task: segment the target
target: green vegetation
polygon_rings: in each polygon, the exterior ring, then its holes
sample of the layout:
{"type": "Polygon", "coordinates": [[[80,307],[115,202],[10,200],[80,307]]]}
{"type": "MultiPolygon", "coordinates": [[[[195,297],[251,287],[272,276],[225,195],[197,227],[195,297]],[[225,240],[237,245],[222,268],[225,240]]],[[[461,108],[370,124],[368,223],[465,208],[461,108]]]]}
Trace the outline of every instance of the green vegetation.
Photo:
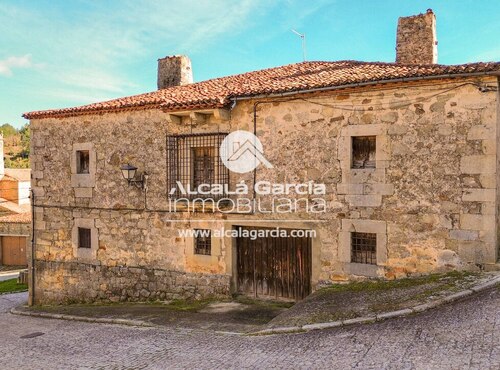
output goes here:
{"type": "Polygon", "coordinates": [[[5,168],[29,168],[30,132],[28,123],[18,130],[8,123],[6,123],[0,126],[0,132],[2,132],[4,137],[4,146],[5,168]]]}
{"type": "Polygon", "coordinates": [[[433,274],[425,276],[399,279],[397,280],[371,280],[355,282],[351,282],[346,284],[337,284],[320,289],[321,292],[357,292],[384,291],[394,289],[417,287],[418,286],[435,283],[442,285],[447,283],[451,286],[454,286],[455,279],[463,279],[474,275],[474,273],[453,271],[445,274],[433,274]]]}
{"type": "Polygon", "coordinates": [[[215,301],[210,299],[200,300],[185,300],[177,299],[179,300],[174,300],[165,305],[167,308],[179,311],[197,311],[204,308],[209,305],[209,304],[214,302],[215,301]]]}
{"type": "Polygon", "coordinates": [[[16,278],[7,280],[0,282],[0,294],[3,293],[11,293],[15,292],[24,291],[28,289],[28,286],[25,284],[18,284],[16,278]]]}

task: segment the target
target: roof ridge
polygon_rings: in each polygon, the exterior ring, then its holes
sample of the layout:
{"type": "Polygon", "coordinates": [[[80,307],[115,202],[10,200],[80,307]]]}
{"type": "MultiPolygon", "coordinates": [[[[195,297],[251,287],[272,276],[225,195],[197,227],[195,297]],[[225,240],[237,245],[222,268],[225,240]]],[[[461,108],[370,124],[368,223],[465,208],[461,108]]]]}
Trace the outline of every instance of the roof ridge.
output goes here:
{"type": "Polygon", "coordinates": [[[341,60],[339,61],[306,61],[231,75],[218,77],[181,86],[175,86],[164,89],[68,108],[37,111],[22,114],[26,119],[70,116],[100,112],[111,112],[135,109],[167,109],[171,111],[199,109],[219,108],[230,104],[230,99],[240,96],[249,96],[315,89],[315,88],[351,86],[358,83],[370,83],[421,77],[440,78],[445,76],[490,73],[500,74],[500,62],[482,62],[452,65],[432,64],[400,64],[392,62],[370,62],[351,60],[341,60]]]}

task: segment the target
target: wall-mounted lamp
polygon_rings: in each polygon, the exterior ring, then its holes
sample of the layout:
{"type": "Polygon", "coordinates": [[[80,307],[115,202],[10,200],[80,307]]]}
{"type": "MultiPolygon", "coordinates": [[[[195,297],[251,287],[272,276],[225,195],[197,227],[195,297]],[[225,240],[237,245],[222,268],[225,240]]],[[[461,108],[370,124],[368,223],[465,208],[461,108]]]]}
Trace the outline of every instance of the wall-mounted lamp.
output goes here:
{"type": "Polygon", "coordinates": [[[146,189],[147,185],[148,174],[144,172],[144,173],[140,174],[139,178],[137,179],[136,180],[137,167],[134,166],[130,164],[126,164],[126,165],[121,166],[121,170],[123,178],[127,181],[129,185],[133,185],[132,184],[141,189],[146,189]]]}

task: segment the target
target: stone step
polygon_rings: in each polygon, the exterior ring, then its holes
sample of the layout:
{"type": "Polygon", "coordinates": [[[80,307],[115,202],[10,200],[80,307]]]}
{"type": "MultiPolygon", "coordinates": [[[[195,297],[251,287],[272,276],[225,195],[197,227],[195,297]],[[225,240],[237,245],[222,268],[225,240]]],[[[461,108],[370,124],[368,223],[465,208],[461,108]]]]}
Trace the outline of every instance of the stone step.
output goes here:
{"type": "Polygon", "coordinates": [[[494,271],[500,271],[500,262],[499,262],[495,264],[485,264],[484,269],[489,272],[494,271]]]}

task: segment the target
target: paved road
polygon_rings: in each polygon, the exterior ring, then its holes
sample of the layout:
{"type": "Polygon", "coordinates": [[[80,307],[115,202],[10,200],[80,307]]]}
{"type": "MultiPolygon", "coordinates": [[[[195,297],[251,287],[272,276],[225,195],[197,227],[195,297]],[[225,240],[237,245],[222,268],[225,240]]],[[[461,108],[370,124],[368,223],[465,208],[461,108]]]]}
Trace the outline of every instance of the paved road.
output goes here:
{"type": "Polygon", "coordinates": [[[290,335],[258,337],[243,337],[196,331],[127,327],[15,316],[7,313],[10,308],[24,302],[27,293],[0,296],[0,369],[25,368],[49,369],[60,368],[164,368],[222,369],[229,368],[260,368],[404,369],[500,369],[500,288],[479,295],[467,300],[418,315],[374,324],[290,335]],[[40,331],[45,334],[28,340],[19,337],[40,331]]]}

